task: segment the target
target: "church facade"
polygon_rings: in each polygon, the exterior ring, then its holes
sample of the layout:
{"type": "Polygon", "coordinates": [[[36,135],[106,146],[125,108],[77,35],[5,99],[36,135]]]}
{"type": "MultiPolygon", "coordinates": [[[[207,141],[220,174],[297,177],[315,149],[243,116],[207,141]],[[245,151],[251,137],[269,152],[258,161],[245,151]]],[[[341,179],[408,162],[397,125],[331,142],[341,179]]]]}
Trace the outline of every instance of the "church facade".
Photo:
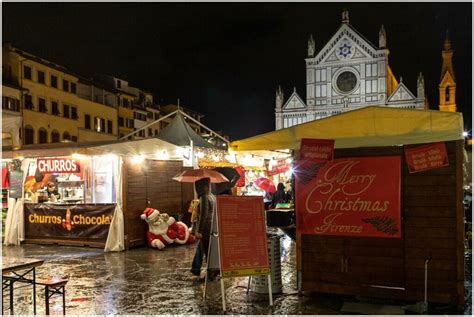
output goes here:
{"type": "Polygon", "coordinates": [[[315,53],[315,42],[312,35],[308,41],[308,56],[306,60],[306,97],[304,101],[295,90],[285,102],[283,93],[280,87],[276,93],[275,123],[276,130],[368,106],[381,106],[402,108],[425,109],[426,102],[423,75],[419,74],[415,94],[404,85],[401,76],[398,81],[394,76],[389,64],[386,32],[383,25],[380,30],[378,47],[371,43],[350,24],[348,11],[343,11],[342,16],[342,24],[326,45],[319,52],[315,53]]]}

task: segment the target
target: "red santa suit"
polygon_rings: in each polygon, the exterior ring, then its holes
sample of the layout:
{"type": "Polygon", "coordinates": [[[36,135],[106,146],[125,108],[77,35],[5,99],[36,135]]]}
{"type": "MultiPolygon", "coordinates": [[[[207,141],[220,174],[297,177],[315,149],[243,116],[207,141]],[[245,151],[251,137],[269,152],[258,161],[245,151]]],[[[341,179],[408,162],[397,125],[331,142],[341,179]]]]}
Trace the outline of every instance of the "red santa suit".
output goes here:
{"type": "Polygon", "coordinates": [[[174,243],[182,244],[195,242],[195,238],[189,231],[188,227],[183,222],[178,222],[172,217],[170,217],[166,214],[161,214],[157,209],[147,208],[141,216],[149,225],[149,229],[147,232],[147,240],[149,247],[157,248],[160,250],[164,249],[166,245],[174,243]]]}

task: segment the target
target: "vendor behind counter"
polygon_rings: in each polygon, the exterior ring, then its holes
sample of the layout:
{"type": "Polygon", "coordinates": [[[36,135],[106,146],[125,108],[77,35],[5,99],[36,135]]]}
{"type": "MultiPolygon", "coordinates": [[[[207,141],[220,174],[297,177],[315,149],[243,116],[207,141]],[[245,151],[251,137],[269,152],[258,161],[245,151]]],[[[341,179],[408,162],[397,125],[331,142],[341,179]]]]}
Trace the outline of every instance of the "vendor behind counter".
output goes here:
{"type": "Polygon", "coordinates": [[[58,192],[56,184],[53,182],[48,182],[46,190],[47,190],[48,198],[49,201],[52,202],[56,202],[61,199],[61,194],[58,192]]]}
{"type": "Polygon", "coordinates": [[[67,157],[39,158],[31,161],[26,172],[27,173],[24,186],[25,194],[25,203],[41,203],[76,204],[99,203],[115,203],[113,172],[117,165],[117,159],[109,158],[105,159],[100,156],[86,156],[74,157],[67,157]]]}

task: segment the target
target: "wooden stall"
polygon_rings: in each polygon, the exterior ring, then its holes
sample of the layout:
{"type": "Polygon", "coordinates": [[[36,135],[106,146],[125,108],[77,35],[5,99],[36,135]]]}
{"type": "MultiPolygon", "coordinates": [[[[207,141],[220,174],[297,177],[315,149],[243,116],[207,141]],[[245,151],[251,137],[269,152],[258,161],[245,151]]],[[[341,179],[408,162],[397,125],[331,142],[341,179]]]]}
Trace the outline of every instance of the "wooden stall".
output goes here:
{"type": "Polygon", "coordinates": [[[187,207],[194,194],[192,185],[176,182],[171,178],[184,169],[179,147],[158,139],[148,139],[139,141],[111,142],[102,144],[56,145],[26,147],[21,150],[4,152],[8,158],[22,161],[23,181],[23,194],[12,204],[7,223],[8,244],[31,243],[104,247],[106,251],[119,251],[146,244],[147,223],[140,218],[145,208],[152,207],[172,215],[180,215],[187,207]],[[48,194],[43,188],[51,183],[60,188],[56,195],[48,194]],[[64,170],[66,166],[78,167],[68,173],[64,170]],[[166,153],[166,159],[160,158],[157,153],[166,153]]]}
{"type": "Polygon", "coordinates": [[[460,305],[464,304],[464,236],[462,174],[463,154],[463,140],[446,142],[449,161],[449,166],[418,173],[410,174],[404,157],[404,147],[385,147],[340,149],[335,151],[335,158],[367,156],[398,156],[402,157],[401,196],[402,239],[363,237],[307,235],[298,236],[298,270],[301,274],[301,291],[380,297],[422,301],[424,297],[425,260],[429,260],[428,265],[428,301],[460,305]]]}
{"type": "Polygon", "coordinates": [[[400,158],[401,173],[400,178],[400,196],[401,236],[391,238],[312,234],[297,234],[297,256],[298,286],[301,291],[377,297],[403,300],[424,301],[425,262],[427,264],[428,284],[427,302],[446,303],[462,306],[464,302],[464,229],[463,198],[463,167],[464,157],[463,122],[461,114],[427,110],[397,109],[382,107],[369,107],[306,123],[233,142],[230,148],[235,151],[292,150],[296,160],[302,139],[318,139],[335,140],[334,158],[379,157],[390,156],[400,158]],[[450,165],[414,173],[408,171],[405,153],[407,149],[433,143],[444,143],[450,165]]]}

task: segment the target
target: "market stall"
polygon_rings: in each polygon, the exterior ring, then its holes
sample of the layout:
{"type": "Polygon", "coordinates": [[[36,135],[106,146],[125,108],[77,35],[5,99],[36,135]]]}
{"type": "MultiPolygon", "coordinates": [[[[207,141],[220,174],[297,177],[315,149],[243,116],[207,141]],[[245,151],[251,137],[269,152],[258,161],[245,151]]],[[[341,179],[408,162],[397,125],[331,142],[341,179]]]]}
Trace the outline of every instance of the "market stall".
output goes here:
{"type": "Polygon", "coordinates": [[[368,107],[362,109],[233,142],[230,147],[232,151],[292,150],[295,161],[299,159],[302,139],[335,140],[334,158],[330,163],[301,165],[306,169],[294,171],[303,174],[301,186],[296,188],[297,232],[297,258],[298,286],[301,291],[367,296],[424,301],[426,292],[428,302],[449,303],[459,305],[464,304],[464,233],[462,195],[464,151],[463,146],[463,121],[460,113],[377,107],[368,107]],[[385,208],[373,201],[381,197],[384,206],[390,206],[390,213],[380,217],[364,217],[364,212],[346,213],[356,207],[369,210],[374,214],[385,208]],[[342,166],[346,167],[336,178],[327,176],[342,166]],[[359,190],[355,187],[365,182],[363,188],[359,190]]]}
{"type": "Polygon", "coordinates": [[[107,251],[118,251],[145,244],[146,224],[140,219],[140,215],[146,207],[151,206],[169,214],[179,214],[187,202],[183,202],[184,192],[180,184],[172,181],[171,177],[183,169],[182,148],[158,139],[94,144],[25,147],[21,150],[3,152],[3,159],[20,162],[22,174],[22,183],[21,196],[11,197],[6,221],[5,244],[34,243],[48,243],[102,247],[107,251]]]}

